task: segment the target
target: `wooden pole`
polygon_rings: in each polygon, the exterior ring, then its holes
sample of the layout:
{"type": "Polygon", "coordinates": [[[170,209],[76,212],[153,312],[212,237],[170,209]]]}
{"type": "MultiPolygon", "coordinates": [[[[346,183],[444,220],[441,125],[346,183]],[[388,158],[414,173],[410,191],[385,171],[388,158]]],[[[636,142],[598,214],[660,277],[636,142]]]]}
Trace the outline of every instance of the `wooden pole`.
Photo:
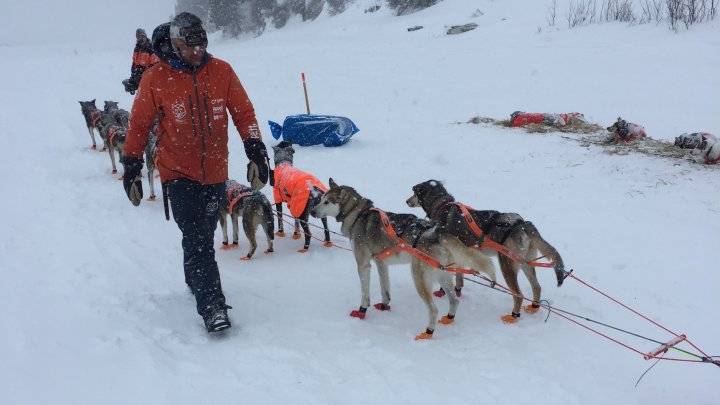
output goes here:
{"type": "Polygon", "coordinates": [[[310,110],[308,96],[307,88],[306,84],[305,75],[303,71],[301,74],[304,92],[306,104],[307,114],[310,115],[310,110]]]}

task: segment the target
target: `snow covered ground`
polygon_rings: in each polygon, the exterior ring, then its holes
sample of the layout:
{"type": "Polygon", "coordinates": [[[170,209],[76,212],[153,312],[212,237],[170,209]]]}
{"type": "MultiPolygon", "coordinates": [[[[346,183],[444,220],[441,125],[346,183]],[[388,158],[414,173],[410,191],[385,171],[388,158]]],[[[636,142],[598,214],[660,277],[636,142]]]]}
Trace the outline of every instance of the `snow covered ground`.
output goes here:
{"type": "MultiPolygon", "coordinates": [[[[206,334],[183,280],[179,229],[164,218],[160,201],[132,207],[110,169],[108,155],[92,151],[77,100],[116,100],[129,111],[132,101],[119,82],[128,76],[136,20],[132,11],[117,12],[112,24],[122,23],[123,35],[104,27],[100,17],[82,21],[72,14],[86,2],[54,12],[68,27],[86,23],[88,40],[61,41],[64,30],[26,20],[22,25],[55,40],[48,45],[4,39],[3,92],[0,99],[1,175],[0,293],[6,303],[1,334],[0,389],[4,404],[252,403],[285,404],[437,403],[604,404],[713,404],[720,369],[708,364],[659,362],[635,388],[636,380],[653,362],[556,316],[524,315],[516,325],[504,325],[499,318],[511,309],[511,298],[472,284],[466,285],[455,325],[439,326],[432,341],[412,340],[425,326],[425,309],[415,291],[407,267],[391,267],[392,312],[370,310],[364,322],[347,316],[359,303],[359,285],[352,254],[313,243],[309,254],[297,254],[302,242],[278,237],[275,254],[239,262],[243,249],[216,253],[234,327],[221,337],[206,334]]],[[[546,28],[544,1],[447,0],[423,12],[397,18],[385,10],[365,15],[362,1],[342,15],[309,23],[296,22],[255,39],[211,41],[210,52],[232,63],[254,103],[267,145],[275,144],[265,123],[305,111],[300,72],[307,74],[312,113],[350,116],[361,130],[346,146],[297,148],[296,165],[325,180],[351,185],[386,211],[422,213],[404,206],[414,184],[432,178],[442,180],[457,199],[477,208],[517,212],[534,222],[579,277],[691,340],[710,355],[720,355],[717,297],[720,236],[720,172],[718,168],[636,154],[612,155],[597,146],[584,147],[555,133],[534,134],[492,126],[460,124],[477,115],[506,119],[511,112],[583,112],[589,120],[607,126],[618,116],[643,124],[652,138],[669,140],[683,132],[707,131],[720,135],[720,75],[720,21],[673,33],[664,26],[607,24],[569,30],[546,28]],[[458,36],[443,35],[447,26],[475,22],[478,29],[458,36]],[[406,32],[413,25],[424,25],[422,31],[406,32]]],[[[673,337],[571,279],[558,289],[551,271],[539,270],[544,297],[553,305],[663,342],[673,337]]],[[[231,139],[231,177],[243,180],[246,160],[239,137],[231,139]]],[[[601,329],[640,351],[651,351],[657,344],[601,329]]],[[[173,12],[171,3],[154,13],[158,24],[173,12]]],[[[372,301],[379,301],[377,278],[373,270],[372,301]]],[[[448,310],[446,300],[437,300],[441,312],[448,310]]],[[[672,357],[693,359],[671,350],[672,357]]],[[[334,235],[338,246],[348,242],[334,235]]]]}

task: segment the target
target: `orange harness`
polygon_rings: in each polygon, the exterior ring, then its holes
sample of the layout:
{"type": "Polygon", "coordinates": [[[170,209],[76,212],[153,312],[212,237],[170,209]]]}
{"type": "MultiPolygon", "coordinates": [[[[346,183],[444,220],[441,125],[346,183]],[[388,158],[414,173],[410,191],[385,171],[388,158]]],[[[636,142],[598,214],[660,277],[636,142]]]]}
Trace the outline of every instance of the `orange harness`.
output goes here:
{"type": "Polygon", "coordinates": [[[97,127],[97,124],[100,118],[100,111],[92,111],[91,114],[92,121],[91,123],[92,127],[97,127]]]}
{"type": "Polygon", "coordinates": [[[115,137],[121,132],[121,129],[119,129],[115,127],[111,127],[110,129],[109,138],[109,144],[112,145],[115,137]]]}
{"type": "Polygon", "coordinates": [[[252,195],[252,191],[244,192],[240,194],[234,198],[232,197],[232,193],[243,186],[239,184],[235,185],[227,190],[227,198],[229,202],[228,213],[232,213],[235,205],[244,198],[248,196],[252,195]]]}
{"type": "Polygon", "coordinates": [[[526,261],[521,255],[498,243],[489,238],[478,225],[472,216],[467,206],[458,202],[451,202],[445,205],[454,205],[459,208],[463,217],[468,225],[475,235],[479,237],[480,241],[475,245],[470,247],[481,250],[489,248],[509,258],[516,263],[529,265],[533,267],[555,267],[554,263],[540,262],[536,261],[545,257],[543,256],[536,258],[530,261],[526,261]]]}
{"type": "Polygon", "coordinates": [[[384,260],[396,254],[403,252],[408,253],[436,269],[450,272],[475,275],[477,272],[471,269],[466,269],[447,266],[442,265],[438,260],[428,254],[417,249],[398,236],[391,224],[389,217],[385,212],[377,208],[373,208],[370,210],[377,212],[381,219],[384,229],[396,245],[374,256],[379,260],[384,260]]]}

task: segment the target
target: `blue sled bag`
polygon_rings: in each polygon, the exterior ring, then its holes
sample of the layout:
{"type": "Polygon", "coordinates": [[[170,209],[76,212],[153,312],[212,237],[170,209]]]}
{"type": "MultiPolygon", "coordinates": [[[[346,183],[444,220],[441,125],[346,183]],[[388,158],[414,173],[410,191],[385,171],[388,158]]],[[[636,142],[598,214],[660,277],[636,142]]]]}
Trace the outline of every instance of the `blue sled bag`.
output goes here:
{"type": "Polygon", "coordinates": [[[281,139],[302,146],[309,146],[321,144],[327,147],[331,147],[340,146],[348,142],[351,137],[360,130],[355,125],[350,119],[343,117],[323,115],[295,115],[286,117],[282,126],[272,121],[268,121],[274,139],[281,139]]]}

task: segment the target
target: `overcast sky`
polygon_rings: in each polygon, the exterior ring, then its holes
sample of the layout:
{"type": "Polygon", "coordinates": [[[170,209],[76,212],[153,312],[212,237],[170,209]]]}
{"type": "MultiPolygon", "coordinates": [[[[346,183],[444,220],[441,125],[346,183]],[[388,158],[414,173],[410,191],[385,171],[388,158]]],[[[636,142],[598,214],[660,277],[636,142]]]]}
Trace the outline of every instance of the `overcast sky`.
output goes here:
{"type": "Polygon", "coordinates": [[[0,14],[4,17],[0,29],[0,46],[17,45],[32,45],[45,43],[62,44],[69,44],[79,47],[85,46],[114,48],[127,46],[127,42],[134,44],[134,30],[139,27],[144,27],[150,36],[155,26],[168,20],[174,13],[175,0],[124,0],[120,1],[104,0],[70,0],[63,2],[40,0],[24,0],[20,1],[0,0],[0,14]]]}

